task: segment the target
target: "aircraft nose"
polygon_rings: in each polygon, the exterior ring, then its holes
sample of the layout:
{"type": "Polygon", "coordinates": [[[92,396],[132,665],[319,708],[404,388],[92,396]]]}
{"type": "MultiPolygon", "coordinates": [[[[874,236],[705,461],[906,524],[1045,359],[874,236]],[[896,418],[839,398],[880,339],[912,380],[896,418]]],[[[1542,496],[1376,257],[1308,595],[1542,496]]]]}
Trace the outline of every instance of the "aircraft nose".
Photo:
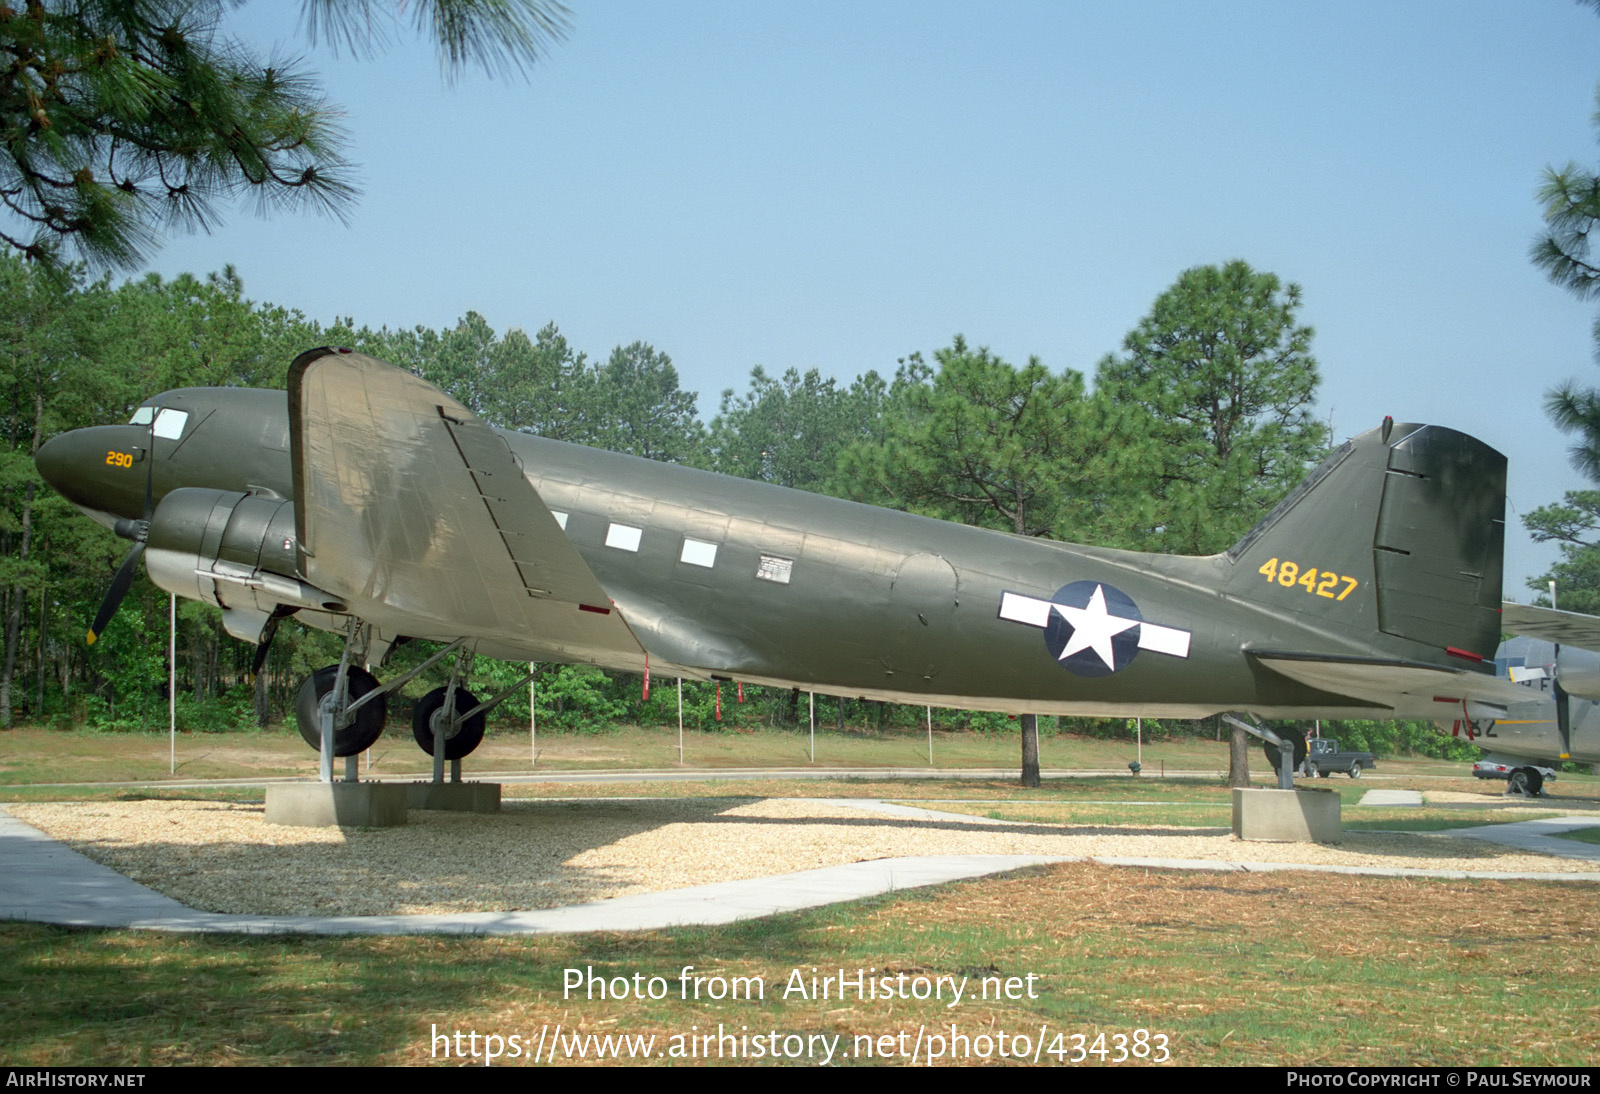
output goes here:
{"type": "Polygon", "coordinates": [[[34,458],[37,469],[46,482],[70,501],[83,508],[125,517],[137,518],[142,515],[145,484],[144,445],[146,431],[138,427],[102,426],[70,431],[53,438],[41,446],[34,458]]]}
{"type": "Polygon", "coordinates": [[[82,464],[80,446],[74,439],[72,433],[58,435],[45,442],[36,453],[34,459],[37,469],[46,482],[59,492],[66,493],[65,486],[71,481],[73,469],[82,464]]]}

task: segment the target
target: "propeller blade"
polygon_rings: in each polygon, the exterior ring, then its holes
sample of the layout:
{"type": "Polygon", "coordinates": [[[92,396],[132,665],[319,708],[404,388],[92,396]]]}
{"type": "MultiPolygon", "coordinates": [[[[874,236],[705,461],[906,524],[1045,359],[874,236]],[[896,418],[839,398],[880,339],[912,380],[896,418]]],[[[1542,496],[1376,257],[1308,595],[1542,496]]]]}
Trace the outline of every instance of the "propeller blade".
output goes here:
{"type": "Polygon", "coordinates": [[[1557,713],[1557,722],[1560,741],[1560,758],[1564,760],[1570,757],[1570,741],[1571,737],[1570,720],[1570,697],[1561,685],[1558,677],[1555,682],[1554,691],[1557,713]]]}
{"type": "MultiPolygon", "coordinates": [[[[1570,699],[1560,680],[1561,665],[1560,660],[1561,647],[1558,642],[1555,646],[1555,663],[1553,667],[1553,694],[1556,703],[1558,732],[1560,744],[1560,759],[1567,760],[1570,755],[1570,699]]],[[[1553,607],[1555,589],[1554,582],[1551,582],[1551,594],[1553,607]]]]}
{"type": "Polygon", "coordinates": [[[266,662],[272,642],[282,620],[298,611],[297,607],[278,605],[268,618],[257,641],[257,647],[250,674],[251,683],[258,676],[266,662]]]}
{"type": "Polygon", "coordinates": [[[136,521],[121,519],[115,522],[114,533],[135,542],[115,574],[104,600],[86,636],[86,644],[93,645],[113,617],[130,587],[145,546],[153,513],[153,483],[155,420],[161,409],[158,405],[153,408],[147,432],[145,497],[141,519],[136,521]]]}
{"type": "Polygon", "coordinates": [[[87,644],[92,645],[115,614],[131,584],[146,544],[142,540],[134,544],[113,578],[105,598],[87,634],[87,644]]]}

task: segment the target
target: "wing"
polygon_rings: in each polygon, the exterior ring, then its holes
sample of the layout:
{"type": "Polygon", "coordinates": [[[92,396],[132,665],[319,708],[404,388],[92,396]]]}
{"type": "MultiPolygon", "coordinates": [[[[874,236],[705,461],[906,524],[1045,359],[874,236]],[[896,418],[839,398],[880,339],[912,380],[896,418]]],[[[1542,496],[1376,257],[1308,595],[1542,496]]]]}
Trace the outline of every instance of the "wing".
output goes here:
{"type": "Polygon", "coordinates": [[[1586,649],[1600,651],[1600,617],[1534,606],[1521,605],[1507,602],[1502,605],[1502,622],[1507,632],[1586,649]]]}
{"type": "Polygon", "coordinates": [[[1393,710],[1394,717],[1435,718],[1466,701],[1500,707],[1530,701],[1529,689],[1495,676],[1464,670],[1454,670],[1426,664],[1372,658],[1338,657],[1286,651],[1252,650],[1248,656],[1272,670],[1308,686],[1393,710]]]}
{"type": "Polygon", "coordinates": [[[347,601],[353,613],[388,634],[443,639],[469,636],[520,651],[531,659],[581,661],[628,669],[643,665],[643,650],[604,590],[527,479],[504,441],[461,404],[418,378],[361,353],[323,348],[300,355],[291,366],[289,380],[290,434],[300,569],[308,582],[347,601]]]}

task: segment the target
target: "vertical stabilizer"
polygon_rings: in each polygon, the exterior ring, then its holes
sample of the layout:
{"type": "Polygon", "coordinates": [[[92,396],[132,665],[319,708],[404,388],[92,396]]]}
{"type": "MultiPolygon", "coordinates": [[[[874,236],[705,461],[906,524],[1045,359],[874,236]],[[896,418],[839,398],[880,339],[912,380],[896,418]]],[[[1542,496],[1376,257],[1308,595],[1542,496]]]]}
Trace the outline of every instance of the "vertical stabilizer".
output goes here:
{"type": "Polygon", "coordinates": [[[1229,592],[1315,618],[1324,627],[1371,634],[1373,630],[1445,651],[1491,658],[1499,641],[1504,529],[1505,457],[1477,439],[1446,427],[1386,422],[1383,427],[1358,436],[1336,451],[1299,487],[1226,554],[1235,567],[1228,581],[1229,592]]]}

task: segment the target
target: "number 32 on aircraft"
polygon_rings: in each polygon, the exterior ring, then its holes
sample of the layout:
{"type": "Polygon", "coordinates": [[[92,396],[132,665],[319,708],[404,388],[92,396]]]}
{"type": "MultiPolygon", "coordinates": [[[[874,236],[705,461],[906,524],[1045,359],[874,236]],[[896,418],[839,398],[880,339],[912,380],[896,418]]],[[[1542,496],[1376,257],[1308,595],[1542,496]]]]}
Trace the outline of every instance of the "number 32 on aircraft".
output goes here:
{"type": "Polygon", "coordinates": [[[1269,583],[1274,581],[1285,588],[1302,588],[1308,593],[1341,601],[1360,585],[1357,578],[1311,568],[1302,570],[1296,562],[1273,557],[1257,569],[1269,583]]]}

